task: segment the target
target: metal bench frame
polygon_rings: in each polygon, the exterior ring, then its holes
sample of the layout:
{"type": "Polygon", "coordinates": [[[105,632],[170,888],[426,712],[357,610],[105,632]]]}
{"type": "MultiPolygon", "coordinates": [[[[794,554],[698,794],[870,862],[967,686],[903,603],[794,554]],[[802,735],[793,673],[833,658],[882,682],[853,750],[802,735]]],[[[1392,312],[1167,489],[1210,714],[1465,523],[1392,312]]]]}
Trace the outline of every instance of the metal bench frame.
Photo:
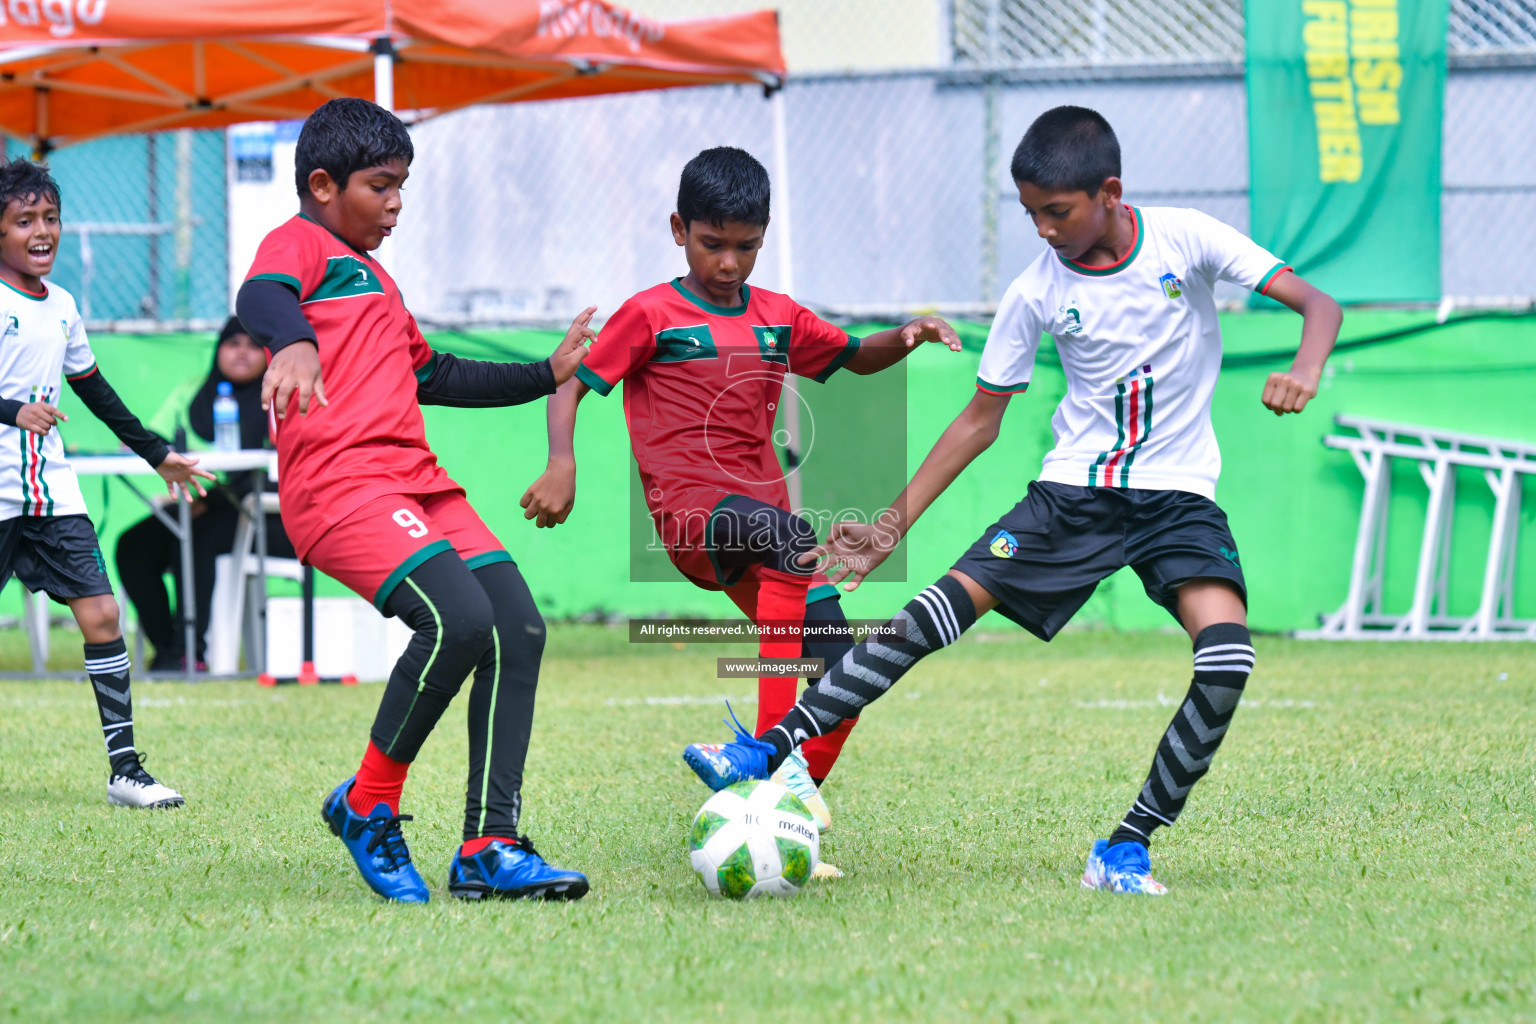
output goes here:
{"type": "Polygon", "coordinates": [[[1523,477],[1536,474],[1536,445],[1404,424],[1340,415],[1335,424],[1359,436],[1335,435],[1324,438],[1324,445],[1349,452],[1366,483],[1354,552],[1348,596],[1340,609],[1325,617],[1319,630],[1296,633],[1303,638],[1357,640],[1536,640],[1536,621],[1514,618],[1514,589],[1523,477]],[[1478,468],[1495,497],[1495,509],[1479,605],[1473,616],[1450,615],[1447,590],[1457,467],[1478,468]],[[1412,604],[1404,614],[1391,614],[1383,607],[1383,576],[1387,553],[1387,524],[1393,459],[1413,459],[1430,493],[1421,542],[1412,604]]]}

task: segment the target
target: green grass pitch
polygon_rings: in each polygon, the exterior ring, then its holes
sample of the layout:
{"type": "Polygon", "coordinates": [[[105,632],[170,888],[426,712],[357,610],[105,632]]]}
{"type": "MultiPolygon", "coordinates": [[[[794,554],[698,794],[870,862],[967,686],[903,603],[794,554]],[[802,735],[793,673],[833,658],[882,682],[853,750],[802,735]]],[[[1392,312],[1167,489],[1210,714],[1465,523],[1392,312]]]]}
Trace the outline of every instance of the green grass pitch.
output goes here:
{"type": "Polygon", "coordinates": [[[1136,899],[1080,890],[1078,879],[1089,840],[1108,831],[1133,795],[1190,673],[1187,641],[1169,635],[1070,634],[1047,646],[1016,634],[977,634],[920,667],[866,715],[827,793],[837,823],[822,849],[848,876],[787,902],[711,902],[685,859],[687,824],[706,795],[678,758],[686,741],[722,738],[720,694],[749,693],[752,685],[714,679],[714,658],[737,649],[627,645],[621,630],[572,626],[553,629],[528,772],[525,825],[551,860],[589,872],[593,893],[577,905],[459,904],[443,892],[446,859],[459,834],[465,750],[462,703],[451,710],[415,767],[406,791],[407,837],[435,896],[429,907],[386,906],[366,891],[317,814],[321,795],[355,767],[380,691],[377,687],[261,690],[252,684],[137,685],[137,732],[152,769],[189,798],[184,810],[147,814],[105,805],[105,765],[89,691],[76,683],[0,682],[0,1018],[28,1021],[898,1020],[1137,1021],[1536,1021],[1536,780],[1536,652],[1531,645],[1323,645],[1259,638],[1259,667],[1221,753],[1178,826],[1159,835],[1153,864],[1170,895],[1136,899]]]}

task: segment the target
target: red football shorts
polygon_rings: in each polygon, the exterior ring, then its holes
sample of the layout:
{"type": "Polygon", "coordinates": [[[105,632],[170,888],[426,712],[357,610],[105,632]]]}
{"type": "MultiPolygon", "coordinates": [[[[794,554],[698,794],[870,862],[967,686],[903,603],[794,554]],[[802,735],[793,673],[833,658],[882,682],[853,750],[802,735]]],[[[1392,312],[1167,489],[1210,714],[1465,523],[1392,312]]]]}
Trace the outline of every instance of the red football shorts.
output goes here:
{"type": "Polygon", "coordinates": [[[460,492],[441,492],[428,495],[388,495],[369,501],[325,532],[308,552],[308,563],[347,586],[382,610],[390,595],[411,571],[432,557],[447,551],[455,551],[472,570],[495,561],[511,561],[510,555],[460,492]]]}

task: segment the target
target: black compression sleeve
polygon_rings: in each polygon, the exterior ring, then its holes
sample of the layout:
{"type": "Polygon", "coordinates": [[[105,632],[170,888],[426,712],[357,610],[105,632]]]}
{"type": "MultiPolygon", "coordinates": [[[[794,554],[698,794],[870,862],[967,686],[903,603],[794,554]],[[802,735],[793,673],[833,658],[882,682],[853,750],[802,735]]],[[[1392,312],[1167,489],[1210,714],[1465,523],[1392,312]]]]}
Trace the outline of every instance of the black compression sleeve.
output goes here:
{"type": "Polygon", "coordinates": [[[17,417],[24,404],[18,400],[0,399],[0,424],[11,426],[17,426],[17,417]]]}
{"type": "Polygon", "coordinates": [[[252,280],[244,283],[237,294],[236,313],[243,327],[260,344],[268,348],[274,356],[288,345],[301,341],[316,343],[315,331],[304,316],[299,301],[299,297],[288,285],[272,280],[252,280]]]}
{"type": "Polygon", "coordinates": [[[152,466],[159,467],[171,450],[163,440],[149,431],[135,415],[131,413],[97,367],[93,367],[84,376],[67,378],[72,389],[92,414],[108,426],[119,439],[152,466]]]}
{"type": "Polygon", "coordinates": [[[434,353],[426,367],[418,389],[418,402],[423,405],[437,405],[467,408],[501,407],[526,403],[555,392],[556,386],[549,360],[530,363],[466,360],[447,353],[434,353]]]}

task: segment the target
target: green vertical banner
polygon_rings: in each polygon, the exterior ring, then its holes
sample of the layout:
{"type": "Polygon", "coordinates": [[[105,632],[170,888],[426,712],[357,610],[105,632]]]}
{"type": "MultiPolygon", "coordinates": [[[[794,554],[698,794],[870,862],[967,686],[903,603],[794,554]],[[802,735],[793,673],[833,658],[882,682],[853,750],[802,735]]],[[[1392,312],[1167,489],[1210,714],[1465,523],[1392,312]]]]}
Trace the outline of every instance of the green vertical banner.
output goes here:
{"type": "Polygon", "coordinates": [[[1251,236],[1342,302],[1437,301],[1440,296],[1441,125],[1445,79],[1448,0],[1246,0],[1247,81],[1250,148],[1251,236]]]}

